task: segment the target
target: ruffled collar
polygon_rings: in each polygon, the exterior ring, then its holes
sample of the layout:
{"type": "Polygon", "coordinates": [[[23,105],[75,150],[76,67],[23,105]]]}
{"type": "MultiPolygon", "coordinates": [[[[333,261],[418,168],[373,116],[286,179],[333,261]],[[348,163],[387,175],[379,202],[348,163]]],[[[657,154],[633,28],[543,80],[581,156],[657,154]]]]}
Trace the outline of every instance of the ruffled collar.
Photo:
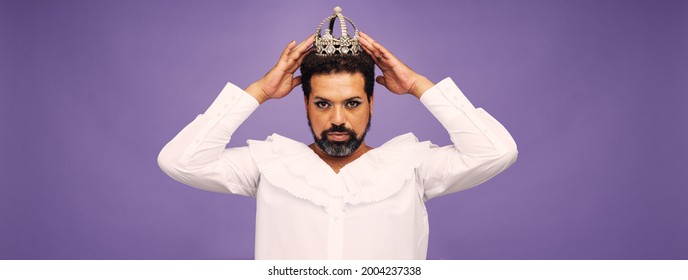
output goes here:
{"type": "Polygon", "coordinates": [[[273,185],[288,192],[296,197],[307,200],[319,206],[327,207],[333,198],[341,197],[344,203],[352,205],[378,202],[384,200],[398,192],[404,185],[406,180],[413,179],[415,174],[414,169],[420,165],[427,155],[432,145],[429,141],[419,142],[411,132],[393,138],[377,148],[370,150],[357,159],[340,169],[340,173],[336,173],[322,159],[305,144],[277,134],[270,135],[265,141],[248,140],[251,154],[264,178],[273,185]]]}

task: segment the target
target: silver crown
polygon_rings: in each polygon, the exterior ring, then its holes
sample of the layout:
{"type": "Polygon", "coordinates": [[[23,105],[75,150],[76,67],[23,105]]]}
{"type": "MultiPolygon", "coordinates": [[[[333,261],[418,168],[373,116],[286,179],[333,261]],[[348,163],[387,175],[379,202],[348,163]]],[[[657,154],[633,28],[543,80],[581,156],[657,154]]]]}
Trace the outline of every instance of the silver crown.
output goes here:
{"type": "Polygon", "coordinates": [[[356,55],[362,51],[358,41],[359,40],[358,31],[353,21],[347,17],[346,17],[341,14],[342,10],[340,7],[334,7],[334,14],[323,20],[318,27],[315,36],[315,41],[316,53],[319,55],[332,55],[336,54],[347,55],[356,55]],[[342,36],[339,38],[334,38],[332,35],[335,19],[339,20],[342,36]],[[354,36],[350,37],[347,31],[346,20],[354,27],[354,36]],[[324,34],[321,34],[322,25],[329,21],[329,28],[325,30],[324,34]]]}

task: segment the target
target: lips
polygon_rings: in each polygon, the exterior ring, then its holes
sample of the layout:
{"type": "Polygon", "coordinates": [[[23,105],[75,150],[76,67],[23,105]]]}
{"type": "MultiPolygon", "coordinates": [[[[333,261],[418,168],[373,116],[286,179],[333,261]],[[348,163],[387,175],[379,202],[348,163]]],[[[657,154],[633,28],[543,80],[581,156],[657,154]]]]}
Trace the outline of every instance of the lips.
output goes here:
{"type": "Polygon", "coordinates": [[[350,136],[349,137],[349,133],[345,132],[329,132],[331,133],[327,133],[327,139],[331,141],[335,141],[339,142],[348,140],[350,136]]]}

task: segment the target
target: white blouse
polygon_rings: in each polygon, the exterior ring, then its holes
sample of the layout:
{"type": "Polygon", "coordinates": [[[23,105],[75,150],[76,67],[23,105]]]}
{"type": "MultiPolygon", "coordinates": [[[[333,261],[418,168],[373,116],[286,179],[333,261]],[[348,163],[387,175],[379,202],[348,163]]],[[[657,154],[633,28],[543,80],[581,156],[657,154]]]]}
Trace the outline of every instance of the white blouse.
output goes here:
{"type": "Polygon", "coordinates": [[[226,148],[233,132],[259,105],[255,99],[241,89],[229,83],[205,113],[200,115],[164,147],[158,158],[159,165],[164,172],[179,182],[205,190],[251,196],[257,198],[255,253],[256,259],[426,259],[429,229],[425,202],[432,198],[470,188],[487,180],[505,169],[515,161],[517,154],[516,144],[505,128],[485,111],[474,107],[449,77],[422,94],[421,101],[448,131],[454,145],[439,147],[427,141],[420,143],[412,133],[399,136],[366,153],[336,173],[305,144],[274,134],[263,141],[249,140],[246,147],[226,148]]]}

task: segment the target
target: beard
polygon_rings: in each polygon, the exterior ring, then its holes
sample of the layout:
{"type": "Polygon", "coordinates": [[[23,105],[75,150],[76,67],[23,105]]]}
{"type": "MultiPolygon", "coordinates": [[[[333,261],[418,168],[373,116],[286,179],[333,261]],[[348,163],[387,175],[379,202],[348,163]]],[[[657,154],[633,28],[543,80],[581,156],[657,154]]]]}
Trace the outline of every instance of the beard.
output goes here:
{"type": "Polygon", "coordinates": [[[338,126],[333,124],[329,129],[325,130],[320,133],[320,138],[317,137],[313,129],[310,121],[310,117],[308,117],[308,124],[314,138],[316,145],[327,155],[335,157],[343,157],[348,156],[358,149],[363,142],[371,124],[371,120],[370,116],[365,130],[359,139],[356,132],[348,128],[343,124],[338,126]],[[350,137],[344,141],[333,141],[328,139],[328,133],[347,133],[350,137]]]}

